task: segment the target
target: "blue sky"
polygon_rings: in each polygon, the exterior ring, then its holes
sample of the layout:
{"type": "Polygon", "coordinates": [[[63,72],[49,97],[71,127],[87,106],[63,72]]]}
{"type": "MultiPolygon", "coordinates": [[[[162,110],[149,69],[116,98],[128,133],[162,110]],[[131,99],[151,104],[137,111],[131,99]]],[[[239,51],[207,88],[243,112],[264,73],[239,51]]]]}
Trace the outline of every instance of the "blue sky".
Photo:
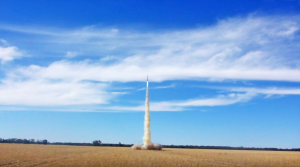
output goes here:
{"type": "Polygon", "coordinates": [[[87,1],[49,1],[33,0],[29,2],[14,0],[15,1],[0,1],[0,138],[24,138],[47,139],[51,142],[89,142],[99,139],[106,143],[142,143],[146,78],[149,74],[149,83],[152,141],[163,144],[244,146],[249,147],[272,147],[289,148],[300,147],[300,102],[300,14],[300,0],[231,1],[223,2],[213,0],[196,2],[172,1],[87,1]]]}

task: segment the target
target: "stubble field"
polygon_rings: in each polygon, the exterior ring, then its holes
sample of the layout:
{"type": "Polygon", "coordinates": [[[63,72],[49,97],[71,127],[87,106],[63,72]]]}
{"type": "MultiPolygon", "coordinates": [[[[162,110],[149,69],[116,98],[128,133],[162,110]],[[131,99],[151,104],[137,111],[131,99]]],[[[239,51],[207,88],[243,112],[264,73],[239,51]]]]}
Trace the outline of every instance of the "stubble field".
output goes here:
{"type": "Polygon", "coordinates": [[[65,146],[43,145],[8,144],[0,144],[0,166],[81,166],[144,166],[142,167],[151,166],[198,166],[213,167],[217,166],[226,167],[244,166],[249,167],[300,167],[300,152],[286,152],[264,151],[245,151],[223,150],[182,149],[163,149],[163,151],[133,150],[127,147],[99,147],[77,146],[65,146]]]}

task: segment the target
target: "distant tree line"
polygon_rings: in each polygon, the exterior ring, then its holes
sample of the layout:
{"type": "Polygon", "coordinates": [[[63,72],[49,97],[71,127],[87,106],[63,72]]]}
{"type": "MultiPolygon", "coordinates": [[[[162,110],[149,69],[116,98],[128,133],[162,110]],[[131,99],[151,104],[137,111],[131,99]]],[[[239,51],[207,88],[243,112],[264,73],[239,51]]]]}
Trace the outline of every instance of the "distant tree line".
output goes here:
{"type": "Polygon", "coordinates": [[[222,146],[205,146],[189,145],[163,145],[163,148],[180,148],[197,149],[214,149],[231,150],[261,150],[278,151],[300,151],[300,148],[285,149],[281,148],[271,148],[255,147],[238,147],[222,146]]]}
{"type": "MultiPolygon", "coordinates": [[[[130,147],[134,144],[122,144],[120,141],[118,144],[114,143],[102,143],[101,140],[95,140],[91,143],[82,143],[62,142],[50,142],[46,139],[42,140],[28,139],[20,139],[14,138],[4,139],[0,138],[0,143],[13,143],[32,144],[37,144],[64,145],[83,146],[97,146],[116,147],[130,147]]],[[[251,147],[240,147],[220,146],[207,146],[187,145],[162,145],[163,148],[178,148],[197,149],[214,149],[233,150],[260,150],[279,151],[300,151],[300,148],[285,149],[281,148],[271,148],[251,147]]]]}
{"type": "Polygon", "coordinates": [[[4,139],[0,138],[0,143],[16,143],[31,144],[49,144],[48,140],[45,139],[43,140],[27,139],[22,139],[14,138],[4,139]]]}

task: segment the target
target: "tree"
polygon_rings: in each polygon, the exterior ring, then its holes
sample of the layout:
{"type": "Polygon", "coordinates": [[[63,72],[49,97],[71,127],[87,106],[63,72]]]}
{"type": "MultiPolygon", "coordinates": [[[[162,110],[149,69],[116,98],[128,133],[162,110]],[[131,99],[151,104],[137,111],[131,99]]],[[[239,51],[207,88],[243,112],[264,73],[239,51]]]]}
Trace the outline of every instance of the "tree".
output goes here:
{"type": "Polygon", "coordinates": [[[96,146],[100,146],[102,144],[101,140],[95,140],[94,142],[93,140],[93,145],[96,146]]]}
{"type": "Polygon", "coordinates": [[[48,142],[45,138],[42,142],[42,144],[46,145],[48,142]]]}

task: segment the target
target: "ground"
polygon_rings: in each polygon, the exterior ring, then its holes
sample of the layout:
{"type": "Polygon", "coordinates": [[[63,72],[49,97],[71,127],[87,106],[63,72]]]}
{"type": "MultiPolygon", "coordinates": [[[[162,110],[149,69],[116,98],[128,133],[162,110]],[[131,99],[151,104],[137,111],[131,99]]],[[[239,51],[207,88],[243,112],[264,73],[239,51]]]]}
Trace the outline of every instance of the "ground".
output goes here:
{"type": "Polygon", "coordinates": [[[0,144],[0,167],[5,166],[112,166],[140,166],[144,167],[149,166],[162,166],[166,167],[183,166],[192,166],[215,167],[219,166],[224,167],[234,167],[238,166],[253,167],[300,167],[300,152],[268,151],[246,151],[224,150],[185,149],[163,149],[163,151],[137,150],[132,150],[127,147],[103,147],[79,146],[40,145],[12,144],[0,144]]]}

